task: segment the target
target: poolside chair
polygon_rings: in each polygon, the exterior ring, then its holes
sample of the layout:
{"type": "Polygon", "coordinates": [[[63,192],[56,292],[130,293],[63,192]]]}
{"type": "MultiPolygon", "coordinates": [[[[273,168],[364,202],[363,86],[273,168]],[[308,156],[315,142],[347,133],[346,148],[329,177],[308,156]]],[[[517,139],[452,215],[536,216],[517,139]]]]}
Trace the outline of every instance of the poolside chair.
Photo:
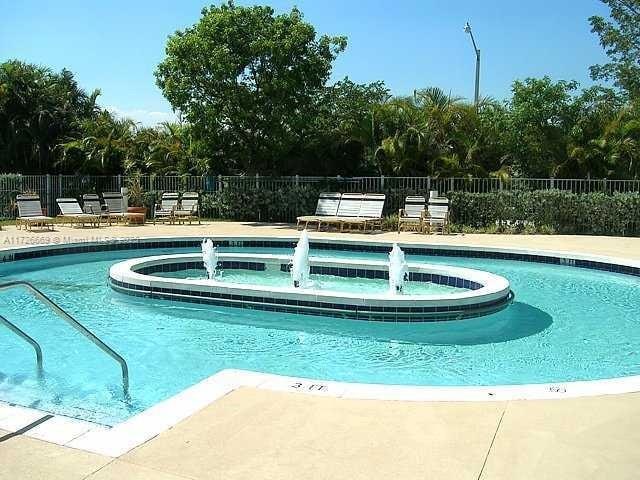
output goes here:
{"type": "Polygon", "coordinates": [[[175,211],[175,218],[179,223],[183,223],[188,220],[190,225],[192,221],[197,220],[199,225],[201,223],[199,211],[199,194],[196,192],[184,192],[181,197],[180,208],[175,211]]]}
{"type": "Polygon", "coordinates": [[[155,206],[154,210],[153,221],[154,225],[158,221],[164,222],[168,221],[173,224],[175,212],[178,206],[179,197],[178,193],[172,192],[164,192],[161,197],[161,200],[159,204],[155,206]]]}
{"type": "Polygon", "coordinates": [[[340,226],[340,231],[344,231],[346,226],[347,228],[355,226],[361,227],[364,232],[368,227],[375,228],[376,226],[381,227],[382,223],[382,214],[386,198],[386,194],[369,194],[347,193],[342,195],[341,201],[338,209],[336,221],[340,226]]]}
{"type": "Polygon", "coordinates": [[[85,194],[82,196],[83,204],[83,212],[87,214],[91,214],[98,215],[101,221],[102,220],[108,221],[107,207],[101,203],[99,196],[96,194],[85,194]]]}
{"type": "Polygon", "coordinates": [[[305,216],[301,216],[297,218],[297,225],[298,229],[302,228],[306,229],[311,224],[317,224],[317,230],[319,230],[322,221],[326,219],[330,220],[336,217],[342,194],[334,192],[322,192],[319,196],[316,208],[315,215],[305,216]]]}
{"type": "Polygon", "coordinates": [[[75,223],[75,225],[83,227],[88,224],[94,227],[98,227],[100,222],[100,215],[88,213],[84,213],[78,202],[75,198],[57,198],[56,201],[61,212],[59,216],[63,221],[71,223],[72,227],[75,223]]]}
{"type": "Polygon", "coordinates": [[[110,226],[113,220],[117,222],[121,221],[128,222],[130,218],[129,214],[125,210],[123,195],[119,192],[104,192],[102,195],[104,201],[107,207],[107,220],[110,226]]]}
{"type": "Polygon", "coordinates": [[[436,231],[440,230],[442,234],[449,233],[449,200],[445,197],[431,197],[428,202],[427,213],[424,224],[427,232],[436,231]]]}
{"type": "Polygon", "coordinates": [[[18,216],[16,220],[16,226],[19,230],[23,225],[26,230],[32,229],[35,225],[53,230],[53,218],[44,215],[39,196],[35,194],[21,194],[16,196],[16,201],[18,209],[18,216]]]}
{"type": "Polygon", "coordinates": [[[406,196],[404,208],[399,210],[398,217],[398,233],[405,229],[409,230],[413,230],[421,232],[424,230],[424,219],[426,215],[426,202],[424,196],[406,196]]]}
{"type": "Polygon", "coordinates": [[[335,217],[329,217],[322,219],[319,223],[318,229],[320,229],[320,224],[325,223],[328,225],[334,224],[340,226],[340,230],[343,231],[345,225],[350,225],[353,223],[344,223],[351,221],[355,222],[358,218],[362,201],[364,198],[364,194],[358,193],[344,193],[341,197],[335,217]]]}
{"type": "Polygon", "coordinates": [[[360,210],[358,215],[363,223],[363,228],[365,231],[369,228],[373,229],[377,228],[382,229],[383,211],[386,199],[386,194],[370,193],[365,195],[361,203],[360,210]]]}

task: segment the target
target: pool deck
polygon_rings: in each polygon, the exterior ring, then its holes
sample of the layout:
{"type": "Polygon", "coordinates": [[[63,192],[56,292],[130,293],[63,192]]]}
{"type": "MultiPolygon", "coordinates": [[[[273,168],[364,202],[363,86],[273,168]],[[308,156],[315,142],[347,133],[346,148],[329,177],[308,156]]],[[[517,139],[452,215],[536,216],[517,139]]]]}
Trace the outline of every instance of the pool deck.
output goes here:
{"type": "MultiPolygon", "coordinates": [[[[240,387],[142,445],[116,459],[52,444],[23,435],[0,431],[0,479],[67,479],[158,479],[363,479],[637,479],[640,466],[640,393],[555,400],[484,402],[414,402],[347,399],[240,387]]],[[[560,236],[469,235],[425,236],[413,233],[349,234],[311,232],[311,237],[354,238],[368,240],[521,248],[588,253],[640,260],[640,238],[560,236]]],[[[226,235],[277,236],[298,234],[288,225],[217,222],[205,225],[122,227],[91,229],[56,228],[55,232],[25,232],[6,225],[0,232],[0,247],[133,237],[226,235]]]]}

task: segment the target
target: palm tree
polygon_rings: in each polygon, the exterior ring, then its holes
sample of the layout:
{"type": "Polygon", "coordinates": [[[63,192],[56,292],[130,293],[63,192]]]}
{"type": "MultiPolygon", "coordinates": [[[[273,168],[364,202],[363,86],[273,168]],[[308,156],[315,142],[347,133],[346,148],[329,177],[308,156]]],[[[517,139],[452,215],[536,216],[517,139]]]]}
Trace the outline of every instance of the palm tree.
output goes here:
{"type": "Polygon", "coordinates": [[[96,119],[87,120],[82,123],[82,134],[77,138],[57,145],[63,154],[57,165],[71,169],[76,172],[105,174],[119,172],[121,168],[134,158],[134,152],[132,148],[137,128],[136,124],[131,119],[117,119],[110,112],[103,110],[96,119]]]}
{"type": "Polygon", "coordinates": [[[610,159],[616,173],[619,178],[625,178],[636,179],[640,178],[640,120],[635,118],[625,121],[623,121],[617,125],[615,131],[609,133],[608,137],[611,150],[610,159]]]}
{"type": "Polygon", "coordinates": [[[60,142],[77,134],[81,122],[96,115],[96,100],[100,91],[96,91],[89,95],[78,86],[71,72],[64,70],[57,74],[46,68],[13,60],[0,64],[0,145],[0,157],[4,159],[2,167],[8,171],[15,171],[25,173],[44,173],[54,169],[58,154],[56,147],[60,142]]]}

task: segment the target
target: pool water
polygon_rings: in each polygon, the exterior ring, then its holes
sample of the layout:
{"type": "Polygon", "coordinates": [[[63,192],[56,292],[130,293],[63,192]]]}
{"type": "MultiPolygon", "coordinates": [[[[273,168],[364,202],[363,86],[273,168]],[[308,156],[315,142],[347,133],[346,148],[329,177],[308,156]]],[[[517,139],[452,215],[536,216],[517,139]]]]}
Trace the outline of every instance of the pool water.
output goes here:
{"type": "MultiPolygon", "coordinates": [[[[433,385],[484,385],[537,383],[597,379],[640,374],[640,278],[566,266],[477,258],[408,256],[407,261],[444,264],[485,270],[508,278],[516,295],[516,302],[502,312],[474,319],[436,324],[389,324],[209,306],[136,298],[114,292],[107,284],[108,268],[122,259],[153,255],[196,252],[189,249],[151,249],[67,255],[0,264],[0,281],[16,279],[31,281],[128,360],[131,382],[130,399],[123,398],[119,366],[27,293],[17,290],[3,292],[0,312],[42,343],[45,376],[37,377],[33,351],[8,331],[0,327],[0,400],[111,425],[123,420],[225,368],[233,368],[329,380],[390,384],[433,385]]],[[[355,258],[385,260],[385,254],[313,250],[312,255],[329,258],[355,258]]],[[[224,248],[220,251],[290,254],[290,250],[224,248]]]]}
{"type": "MultiPolygon", "coordinates": [[[[345,277],[321,274],[310,274],[310,288],[346,293],[389,294],[389,281],[384,279],[376,279],[345,277]]],[[[256,271],[237,269],[233,270],[228,269],[223,271],[221,276],[214,281],[226,284],[237,284],[288,288],[292,288],[292,279],[290,273],[277,270],[256,271]]],[[[408,281],[403,288],[403,294],[410,295],[438,295],[464,292],[469,290],[430,282],[422,282],[408,281]]],[[[168,272],[157,272],[152,275],[168,278],[189,279],[207,279],[206,273],[202,270],[187,269],[187,270],[168,272]]]]}

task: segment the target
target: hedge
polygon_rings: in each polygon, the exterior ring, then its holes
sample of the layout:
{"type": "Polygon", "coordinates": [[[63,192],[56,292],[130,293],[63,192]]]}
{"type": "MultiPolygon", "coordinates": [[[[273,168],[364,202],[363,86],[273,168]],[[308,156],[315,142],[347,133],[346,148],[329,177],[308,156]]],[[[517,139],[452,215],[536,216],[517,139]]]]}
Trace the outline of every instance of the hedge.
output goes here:
{"type": "Polygon", "coordinates": [[[602,193],[577,194],[558,190],[541,190],[539,191],[507,191],[488,193],[453,192],[448,195],[451,201],[451,221],[459,228],[500,230],[504,229],[565,234],[636,236],[640,234],[640,193],[616,193],[609,195],[602,193]]]}
{"type": "Polygon", "coordinates": [[[277,222],[285,222],[294,221],[297,216],[309,213],[314,213],[320,189],[308,186],[293,186],[272,190],[242,190],[229,188],[219,192],[203,195],[201,208],[205,216],[214,216],[222,219],[248,221],[277,222]]]}
{"type": "MultiPolygon", "coordinates": [[[[229,188],[215,193],[208,193],[203,195],[201,207],[204,215],[229,220],[279,222],[294,222],[297,216],[314,214],[319,194],[328,191],[341,191],[332,185],[305,185],[303,186],[286,186],[273,190],[245,190],[229,188]]],[[[407,195],[415,195],[416,191],[405,189],[390,189],[386,191],[385,216],[397,214],[407,195]]]]}
{"type": "MultiPolygon", "coordinates": [[[[487,193],[452,192],[448,195],[451,201],[451,219],[455,229],[466,231],[510,232],[609,235],[629,236],[640,235],[640,193],[630,193],[609,195],[601,193],[576,194],[560,190],[512,191],[487,193]]],[[[279,188],[273,191],[226,189],[220,192],[202,195],[202,210],[204,215],[231,220],[273,222],[290,222],[300,215],[313,214],[319,193],[325,189],[309,185],[279,188]]],[[[388,190],[385,216],[395,215],[405,196],[416,192],[405,190],[388,190]]],[[[395,222],[385,222],[389,225],[395,222]]]]}

